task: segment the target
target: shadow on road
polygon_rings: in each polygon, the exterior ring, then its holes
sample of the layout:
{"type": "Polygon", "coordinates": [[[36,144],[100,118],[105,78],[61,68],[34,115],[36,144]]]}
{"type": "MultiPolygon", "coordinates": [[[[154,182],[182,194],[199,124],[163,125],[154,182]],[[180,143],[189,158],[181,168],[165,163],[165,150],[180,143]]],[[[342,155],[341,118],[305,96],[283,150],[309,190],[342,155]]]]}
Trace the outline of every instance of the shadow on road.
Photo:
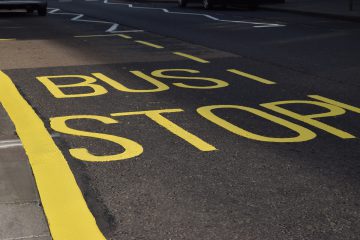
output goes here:
{"type": "Polygon", "coordinates": [[[28,17],[35,17],[36,15],[31,13],[27,13],[24,9],[24,11],[1,11],[0,14],[0,19],[7,18],[11,18],[28,17]]]}

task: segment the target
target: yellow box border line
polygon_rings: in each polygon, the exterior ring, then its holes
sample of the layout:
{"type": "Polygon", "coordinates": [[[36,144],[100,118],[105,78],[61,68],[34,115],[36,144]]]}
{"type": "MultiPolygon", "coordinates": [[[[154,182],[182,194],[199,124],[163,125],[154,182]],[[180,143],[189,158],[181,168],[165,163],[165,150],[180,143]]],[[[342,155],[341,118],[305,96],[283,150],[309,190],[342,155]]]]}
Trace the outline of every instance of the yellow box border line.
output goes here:
{"type": "Polygon", "coordinates": [[[135,42],[143,45],[158,49],[163,49],[164,47],[160,45],[145,41],[141,40],[135,40],[135,42]]]}
{"type": "Polygon", "coordinates": [[[2,104],[15,126],[17,133],[21,140],[30,162],[42,203],[48,222],[51,234],[54,240],[105,240],[104,236],[98,227],[95,219],[88,207],[71,170],[66,160],[46,129],[43,122],[31,107],[21,95],[12,81],[4,72],[0,71],[0,103],[2,104]]]}
{"type": "Polygon", "coordinates": [[[189,59],[190,59],[197,62],[202,63],[209,63],[211,62],[204,59],[188,54],[181,52],[173,52],[173,54],[189,59]]]}
{"type": "Polygon", "coordinates": [[[276,82],[271,81],[248,73],[240,71],[236,69],[227,69],[227,71],[233,73],[237,75],[242,76],[249,79],[265,84],[270,85],[276,84],[276,82]]]}

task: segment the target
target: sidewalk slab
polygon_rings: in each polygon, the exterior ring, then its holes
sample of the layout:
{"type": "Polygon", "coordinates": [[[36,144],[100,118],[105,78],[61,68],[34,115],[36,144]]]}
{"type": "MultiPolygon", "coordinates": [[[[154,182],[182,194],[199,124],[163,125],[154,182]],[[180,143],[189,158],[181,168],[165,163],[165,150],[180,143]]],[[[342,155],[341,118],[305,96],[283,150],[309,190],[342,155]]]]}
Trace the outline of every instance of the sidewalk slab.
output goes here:
{"type": "Polygon", "coordinates": [[[51,238],[46,219],[42,208],[32,172],[28,159],[19,139],[16,135],[14,127],[7,115],[2,106],[0,104],[0,240],[11,240],[15,239],[36,240],[50,240],[51,238]]]}
{"type": "Polygon", "coordinates": [[[0,204],[0,211],[1,215],[0,222],[0,239],[38,239],[41,237],[49,239],[49,234],[47,226],[45,225],[45,221],[42,210],[37,203],[33,203],[25,204],[17,203],[15,204],[0,204]]]}
{"type": "Polygon", "coordinates": [[[5,149],[0,149],[0,203],[19,203],[39,201],[36,191],[32,174],[29,166],[26,159],[26,156],[21,146],[19,147],[13,147],[5,149]]]}
{"type": "Polygon", "coordinates": [[[0,138],[3,137],[13,138],[16,136],[14,128],[5,111],[1,105],[0,106],[0,138]]]}

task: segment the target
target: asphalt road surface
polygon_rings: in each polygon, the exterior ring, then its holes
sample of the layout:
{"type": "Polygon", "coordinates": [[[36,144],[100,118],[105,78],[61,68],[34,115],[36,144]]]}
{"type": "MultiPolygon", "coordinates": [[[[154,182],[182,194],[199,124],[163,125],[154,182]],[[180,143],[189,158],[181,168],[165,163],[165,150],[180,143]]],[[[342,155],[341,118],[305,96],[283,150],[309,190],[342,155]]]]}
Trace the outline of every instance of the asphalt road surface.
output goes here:
{"type": "MultiPolygon", "coordinates": [[[[185,9],[178,9],[175,3],[134,3],[130,5],[117,1],[77,1],[49,1],[49,14],[46,18],[24,13],[0,13],[0,69],[12,82],[43,123],[68,164],[85,201],[101,233],[107,239],[140,239],[153,240],[202,239],[277,240],[282,239],[347,240],[360,238],[360,144],[360,83],[360,29],[358,23],[284,13],[238,9],[207,11],[195,4],[185,9]]],[[[87,222],[86,215],[77,215],[77,207],[67,208],[81,200],[75,193],[63,194],[62,190],[69,180],[62,167],[48,169],[44,163],[44,168],[34,173],[53,237],[58,240],[67,227],[60,222],[87,222]],[[69,210],[70,214],[58,215],[69,210]]],[[[18,127],[20,137],[34,133],[24,145],[29,156],[56,158],[48,144],[42,141],[42,133],[38,135],[32,119],[22,118],[29,129],[18,127]],[[37,151],[31,151],[32,145],[40,146],[37,151]]],[[[23,104],[6,110],[21,113],[23,104]]],[[[43,162],[32,162],[33,169],[37,169],[43,162]]],[[[90,229],[78,229],[79,236],[90,229]]]]}

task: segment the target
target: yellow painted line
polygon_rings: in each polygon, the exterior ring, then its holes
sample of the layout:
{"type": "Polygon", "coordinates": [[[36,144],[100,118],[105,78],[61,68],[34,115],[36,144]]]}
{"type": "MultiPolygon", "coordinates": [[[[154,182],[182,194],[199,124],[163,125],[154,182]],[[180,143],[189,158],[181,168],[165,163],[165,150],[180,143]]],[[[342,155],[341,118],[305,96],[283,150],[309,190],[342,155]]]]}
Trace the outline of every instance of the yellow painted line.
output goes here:
{"type": "Polygon", "coordinates": [[[132,37],[124,34],[118,34],[118,36],[119,36],[126,39],[132,39],[132,37]]]}
{"type": "Polygon", "coordinates": [[[333,105],[346,109],[352,111],[356,113],[360,113],[360,108],[355,107],[348,104],[342,103],[328,98],[317,95],[308,95],[308,97],[325,102],[330,104],[333,105]]]}
{"type": "Polygon", "coordinates": [[[209,63],[209,61],[202,59],[198,57],[193,56],[185,53],[179,52],[173,52],[173,54],[187,58],[197,62],[204,63],[209,63]]]}
{"type": "Polygon", "coordinates": [[[0,41],[13,41],[17,39],[15,39],[0,39],[0,41]]]}
{"type": "Polygon", "coordinates": [[[276,82],[271,81],[254,75],[247,73],[234,69],[228,69],[227,71],[235,74],[238,75],[248,78],[252,80],[254,80],[261,83],[270,85],[272,84],[276,84],[276,82]]]}
{"type": "Polygon", "coordinates": [[[179,109],[164,109],[160,110],[153,110],[134,112],[112,113],[111,116],[124,116],[139,115],[143,115],[143,114],[152,120],[172,133],[176,135],[189,143],[195,147],[202,151],[212,151],[217,150],[215,147],[204,141],[195,135],[187,131],[178,125],[161,115],[163,113],[171,113],[182,112],[185,110],[179,109]]]}
{"type": "Polygon", "coordinates": [[[53,239],[56,240],[104,240],[105,238],[99,229],[94,218],[87,205],[66,160],[52,139],[44,124],[31,107],[21,95],[9,77],[4,72],[0,71],[0,102],[6,110],[15,126],[29,159],[40,195],[41,200],[53,239]]]}
{"type": "Polygon", "coordinates": [[[163,49],[165,47],[155,44],[145,41],[136,40],[135,42],[137,42],[137,43],[145,45],[151,47],[159,49],[163,49]]]}

